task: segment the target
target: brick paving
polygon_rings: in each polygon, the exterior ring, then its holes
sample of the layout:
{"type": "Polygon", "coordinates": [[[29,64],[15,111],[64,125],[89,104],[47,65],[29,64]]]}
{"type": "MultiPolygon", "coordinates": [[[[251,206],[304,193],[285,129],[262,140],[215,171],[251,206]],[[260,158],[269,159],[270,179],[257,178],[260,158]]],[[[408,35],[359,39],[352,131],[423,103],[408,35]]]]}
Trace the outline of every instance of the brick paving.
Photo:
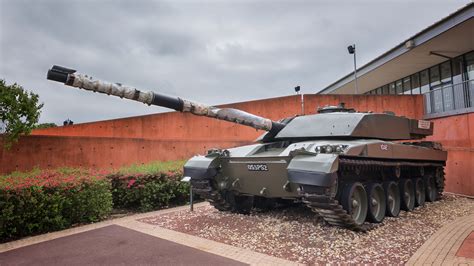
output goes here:
{"type": "Polygon", "coordinates": [[[458,250],[456,254],[457,257],[462,257],[469,258],[474,260],[474,231],[472,231],[468,237],[464,240],[461,246],[458,250]]]}
{"type": "MultiPolygon", "coordinates": [[[[128,264],[142,264],[187,265],[191,264],[212,265],[236,265],[240,263],[255,265],[297,265],[296,263],[267,255],[201,238],[146,224],[136,221],[139,219],[188,209],[188,206],[146,213],[97,223],[32,237],[6,243],[0,245],[0,265],[51,265],[128,264]],[[153,247],[160,247],[168,252],[159,252],[153,247]],[[111,233],[107,242],[103,236],[111,233]],[[89,240],[102,238],[103,242],[89,240]],[[119,237],[124,233],[125,239],[119,237]],[[189,257],[185,254],[195,254],[189,257]],[[177,252],[172,252],[175,248],[177,252]],[[118,233],[113,231],[122,231],[118,233]]],[[[194,207],[207,206],[209,203],[198,203],[194,207]]]]}
{"type": "Polygon", "coordinates": [[[456,256],[456,254],[465,240],[474,230],[474,213],[457,219],[451,223],[447,224],[438,231],[420,247],[414,255],[410,259],[407,264],[410,265],[423,265],[427,264],[432,265],[474,265],[474,259],[464,257],[456,256]]]}
{"type": "Polygon", "coordinates": [[[0,254],[0,265],[45,265],[49,266],[58,265],[145,265],[151,264],[170,265],[189,265],[197,263],[204,265],[246,265],[243,263],[176,243],[116,225],[110,225],[104,227],[24,247],[0,254]]]}
{"type": "MultiPolygon", "coordinates": [[[[44,265],[65,264],[111,264],[115,263],[124,264],[129,259],[134,259],[129,263],[139,262],[143,264],[154,264],[162,262],[166,264],[191,264],[195,263],[218,264],[236,264],[241,263],[255,265],[297,265],[290,261],[242,248],[167,229],[138,221],[140,219],[185,210],[188,206],[135,215],[51,233],[2,244],[0,246],[0,265],[22,265],[40,264],[43,258],[44,265]],[[106,234],[108,233],[114,235],[103,241],[82,242],[83,252],[76,260],[69,260],[72,256],[66,257],[67,252],[72,254],[81,253],[73,246],[82,243],[76,239],[83,235],[106,234]],[[131,258],[126,256],[114,255],[118,261],[107,260],[102,253],[113,254],[127,254],[123,248],[134,250],[137,256],[131,258]],[[162,251],[175,249],[180,252],[172,252],[158,253],[153,248],[160,246],[162,251]],[[46,250],[41,249],[41,245],[48,247],[55,243],[59,243],[59,248],[50,247],[46,250]],[[125,241],[131,241],[130,246],[119,246],[125,241]],[[98,250],[99,256],[86,256],[98,250]],[[186,257],[185,253],[195,255],[186,257]],[[120,235],[124,239],[118,239],[120,235]],[[103,247],[96,248],[102,244],[103,247]]],[[[423,244],[406,264],[410,265],[474,265],[472,245],[474,241],[474,214],[459,218],[444,226],[423,244]]],[[[200,203],[195,207],[206,207],[208,203],[200,203]]]]}

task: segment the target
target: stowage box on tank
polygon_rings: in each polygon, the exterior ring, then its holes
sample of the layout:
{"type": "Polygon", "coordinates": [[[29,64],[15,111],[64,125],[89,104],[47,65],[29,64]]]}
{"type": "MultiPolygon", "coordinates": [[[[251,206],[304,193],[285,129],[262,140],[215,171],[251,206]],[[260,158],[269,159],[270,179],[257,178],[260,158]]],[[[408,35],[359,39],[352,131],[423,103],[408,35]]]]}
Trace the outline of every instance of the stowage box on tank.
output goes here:
{"type": "Polygon", "coordinates": [[[276,121],[261,117],[237,109],[212,107],[175,97],[171,97],[151,92],[144,92],[135,88],[93,79],[68,68],[54,66],[48,72],[48,78],[75,87],[142,102],[149,105],[159,105],[179,111],[228,121],[267,131],[254,144],[234,148],[209,150],[206,156],[194,156],[184,165],[184,175],[190,177],[194,192],[207,200],[218,210],[245,213],[252,209],[272,208],[277,202],[292,201],[303,202],[330,224],[357,230],[365,230],[364,222],[381,223],[386,215],[396,217],[401,210],[410,211],[428,201],[439,200],[444,187],[444,167],[448,155],[437,142],[416,141],[432,134],[433,122],[402,117],[387,113],[360,113],[340,105],[320,109],[318,114],[292,117],[276,121]]]}

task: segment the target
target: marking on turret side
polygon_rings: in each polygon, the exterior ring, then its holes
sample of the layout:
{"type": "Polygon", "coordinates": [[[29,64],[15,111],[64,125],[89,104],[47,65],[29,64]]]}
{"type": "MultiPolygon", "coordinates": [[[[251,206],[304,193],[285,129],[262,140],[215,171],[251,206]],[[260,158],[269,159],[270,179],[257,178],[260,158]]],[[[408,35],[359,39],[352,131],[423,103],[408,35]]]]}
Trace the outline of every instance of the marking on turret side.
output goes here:
{"type": "Polygon", "coordinates": [[[380,147],[381,150],[389,151],[388,150],[389,147],[388,144],[381,144],[380,147]]]}
{"type": "Polygon", "coordinates": [[[267,164],[247,164],[247,169],[250,171],[268,171],[268,167],[267,164]]]}

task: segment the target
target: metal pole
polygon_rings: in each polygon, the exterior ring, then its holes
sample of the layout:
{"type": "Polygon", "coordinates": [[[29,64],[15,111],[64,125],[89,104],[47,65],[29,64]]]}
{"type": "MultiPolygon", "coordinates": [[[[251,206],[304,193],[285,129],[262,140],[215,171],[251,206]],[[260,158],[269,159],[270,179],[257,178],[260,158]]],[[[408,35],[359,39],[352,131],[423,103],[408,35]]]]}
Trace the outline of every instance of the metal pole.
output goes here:
{"type": "Polygon", "coordinates": [[[302,112],[301,110],[302,115],[305,115],[304,108],[304,96],[305,95],[301,94],[301,106],[302,112]]]}
{"type": "Polygon", "coordinates": [[[358,94],[359,94],[358,91],[357,74],[356,61],[356,48],[355,44],[353,44],[354,50],[354,71],[355,87],[355,93],[358,94]]]}
{"type": "Polygon", "coordinates": [[[190,185],[190,211],[191,211],[195,210],[193,208],[193,189],[191,183],[189,183],[190,185]]]}

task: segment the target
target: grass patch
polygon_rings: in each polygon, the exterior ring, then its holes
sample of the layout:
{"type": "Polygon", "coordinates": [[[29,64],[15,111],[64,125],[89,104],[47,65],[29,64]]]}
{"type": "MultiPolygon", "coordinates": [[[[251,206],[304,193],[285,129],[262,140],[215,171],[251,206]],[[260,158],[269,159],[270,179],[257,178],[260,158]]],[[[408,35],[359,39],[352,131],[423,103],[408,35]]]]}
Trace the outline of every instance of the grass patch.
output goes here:
{"type": "Polygon", "coordinates": [[[169,161],[163,162],[157,161],[145,164],[135,164],[128,166],[119,168],[116,173],[125,175],[140,174],[148,175],[152,175],[164,172],[177,171],[181,171],[186,161],[187,160],[182,160],[178,161],[169,161]]]}

